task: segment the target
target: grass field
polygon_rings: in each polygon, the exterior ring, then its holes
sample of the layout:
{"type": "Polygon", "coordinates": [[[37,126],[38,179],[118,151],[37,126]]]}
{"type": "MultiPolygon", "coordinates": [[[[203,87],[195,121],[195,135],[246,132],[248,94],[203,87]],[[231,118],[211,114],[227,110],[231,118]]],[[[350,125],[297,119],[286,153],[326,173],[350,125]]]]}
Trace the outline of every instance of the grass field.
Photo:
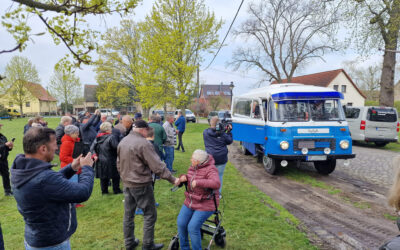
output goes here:
{"type": "MultiPolygon", "coordinates": [[[[316,249],[310,243],[305,234],[298,230],[299,221],[286,210],[244,179],[241,175],[229,162],[225,171],[223,193],[224,198],[221,202],[220,208],[223,212],[223,225],[227,232],[227,249],[316,249]]],[[[122,226],[123,214],[123,195],[111,195],[102,196],[98,180],[96,178],[93,193],[89,200],[85,203],[85,207],[77,209],[78,219],[78,229],[71,239],[72,249],[124,249],[122,226]]],[[[176,219],[184,199],[183,190],[175,192],[170,191],[171,185],[166,181],[161,180],[156,182],[155,191],[156,201],[160,203],[154,241],[168,245],[171,238],[176,232],[176,219]]],[[[1,189],[0,196],[0,220],[3,231],[6,249],[23,249],[24,222],[22,217],[17,210],[16,201],[11,197],[5,197],[1,189]]],[[[177,175],[185,172],[189,166],[191,153],[198,148],[204,148],[202,136],[202,132],[207,126],[202,124],[188,124],[188,128],[183,138],[186,153],[176,152],[174,166],[178,171],[177,175]]],[[[28,119],[18,119],[11,121],[1,121],[4,125],[1,131],[9,139],[16,137],[15,146],[9,157],[10,165],[17,153],[22,153],[22,145],[23,127],[28,119]]],[[[136,235],[141,241],[142,237],[143,216],[136,216],[135,220],[136,226],[136,235]]],[[[55,128],[59,120],[55,118],[48,118],[49,127],[55,128]]],[[[203,243],[204,248],[211,237],[205,236],[203,243]]],[[[213,249],[219,249],[214,244],[213,249]]]]}

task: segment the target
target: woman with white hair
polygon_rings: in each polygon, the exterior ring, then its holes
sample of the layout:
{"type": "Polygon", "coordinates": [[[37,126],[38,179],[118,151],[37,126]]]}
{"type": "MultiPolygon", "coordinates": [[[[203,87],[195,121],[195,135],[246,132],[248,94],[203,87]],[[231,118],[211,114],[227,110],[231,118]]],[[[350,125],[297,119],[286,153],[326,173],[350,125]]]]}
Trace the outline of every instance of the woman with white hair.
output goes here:
{"type": "Polygon", "coordinates": [[[73,162],[73,154],[76,141],[77,142],[79,142],[79,128],[74,125],[66,125],[64,129],[64,135],[61,139],[60,153],[59,155],[61,164],[61,168],[62,168],[73,162]]]}
{"type": "Polygon", "coordinates": [[[184,193],[186,198],[178,216],[177,221],[179,238],[182,250],[186,250],[190,249],[188,234],[190,236],[191,244],[193,250],[201,250],[201,235],[200,230],[203,223],[213,214],[216,209],[213,197],[210,195],[213,190],[218,206],[219,202],[219,195],[218,190],[220,186],[220,181],[218,171],[215,166],[215,162],[212,156],[206,153],[206,151],[197,149],[192,155],[191,164],[186,175],[180,176],[180,182],[187,182],[187,191],[184,193]]]}
{"type": "Polygon", "coordinates": [[[118,194],[122,193],[120,186],[120,177],[116,167],[117,155],[117,149],[119,140],[116,136],[112,134],[112,124],[109,122],[103,122],[100,126],[100,132],[97,136],[91,147],[90,151],[94,155],[95,163],[95,176],[100,179],[100,183],[102,194],[108,194],[108,185],[111,178],[112,182],[113,190],[114,194],[118,194]]]}

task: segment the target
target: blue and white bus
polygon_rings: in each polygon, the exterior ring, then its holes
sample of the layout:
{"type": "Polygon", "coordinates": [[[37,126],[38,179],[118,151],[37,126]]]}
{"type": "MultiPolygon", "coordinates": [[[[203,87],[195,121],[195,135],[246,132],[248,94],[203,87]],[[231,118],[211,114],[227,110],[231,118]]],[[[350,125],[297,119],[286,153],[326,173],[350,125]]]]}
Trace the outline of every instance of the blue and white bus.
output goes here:
{"type": "Polygon", "coordinates": [[[356,157],[352,152],[352,142],[347,122],[340,102],[343,98],[343,94],[332,89],[321,87],[291,83],[272,85],[262,88],[255,89],[246,94],[233,97],[232,108],[232,116],[233,136],[234,140],[240,141],[243,153],[258,156],[267,172],[274,175],[280,166],[285,167],[290,161],[298,164],[303,161],[312,162],[319,173],[326,175],[334,171],[336,164],[336,159],[348,159],[356,157]]]}

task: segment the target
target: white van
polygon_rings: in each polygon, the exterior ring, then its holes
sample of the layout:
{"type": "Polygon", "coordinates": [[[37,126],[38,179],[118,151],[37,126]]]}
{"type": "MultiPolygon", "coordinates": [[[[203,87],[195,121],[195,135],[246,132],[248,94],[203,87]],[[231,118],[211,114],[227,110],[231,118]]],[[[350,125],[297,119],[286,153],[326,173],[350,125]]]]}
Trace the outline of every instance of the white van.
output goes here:
{"type": "MultiPolygon", "coordinates": [[[[194,114],[191,110],[187,109],[186,110],[186,121],[189,122],[190,122],[190,121],[194,123],[196,122],[196,118],[194,114]]],[[[181,110],[179,109],[175,111],[174,119],[176,120],[178,115],[178,112],[181,110]]]]}
{"type": "Polygon", "coordinates": [[[364,107],[345,107],[345,113],[351,135],[353,141],[357,141],[374,142],[377,147],[382,147],[391,142],[397,142],[399,129],[398,115],[396,109],[392,107],[381,107],[368,106],[364,107]]]}

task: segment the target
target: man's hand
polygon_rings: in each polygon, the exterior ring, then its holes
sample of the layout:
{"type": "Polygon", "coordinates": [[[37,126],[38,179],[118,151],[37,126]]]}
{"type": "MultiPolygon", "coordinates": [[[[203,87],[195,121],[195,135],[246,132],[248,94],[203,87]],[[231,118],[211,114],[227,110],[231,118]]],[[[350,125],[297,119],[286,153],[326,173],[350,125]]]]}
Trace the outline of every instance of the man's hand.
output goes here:
{"type": "Polygon", "coordinates": [[[195,188],[197,184],[195,180],[193,180],[191,184],[192,188],[195,188]]]}
{"type": "Polygon", "coordinates": [[[175,186],[179,186],[181,181],[180,180],[179,178],[175,178],[174,185],[175,186]]]}
{"type": "Polygon", "coordinates": [[[93,161],[91,157],[91,153],[89,152],[85,157],[81,157],[80,160],[80,165],[81,167],[86,166],[90,166],[92,167],[94,162],[93,161]]]}
{"type": "Polygon", "coordinates": [[[74,171],[78,171],[81,167],[80,162],[81,157],[82,159],[82,154],[77,157],[78,158],[73,159],[73,161],[71,165],[71,166],[74,171]]]}
{"type": "Polygon", "coordinates": [[[95,115],[101,115],[101,113],[99,109],[96,109],[95,111],[95,115]]]}
{"type": "Polygon", "coordinates": [[[179,132],[179,130],[176,130],[176,134],[180,133],[179,132]]]}
{"type": "Polygon", "coordinates": [[[227,127],[228,132],[232,131],[232,125],[230,124],[228,124],[227,127]]]}
{"type": "Polygon", "coordinates": [[[94,161],[95,163],[98,159],[98,156],[96,155],[93,156],[94,161]]]}
{"type": "Polygon", "coordinates": [[[182,175],[182,177],[181,175],[179,179],[181,183],[188,181],[187,180],[187,179],[186,175],[182,175]]]}
{"type": "Polygon", "coordinates": [[[10,149],[14,148],[13,147],[13,142],[11,141],[7,142],[4,144],[10,149]]]}

